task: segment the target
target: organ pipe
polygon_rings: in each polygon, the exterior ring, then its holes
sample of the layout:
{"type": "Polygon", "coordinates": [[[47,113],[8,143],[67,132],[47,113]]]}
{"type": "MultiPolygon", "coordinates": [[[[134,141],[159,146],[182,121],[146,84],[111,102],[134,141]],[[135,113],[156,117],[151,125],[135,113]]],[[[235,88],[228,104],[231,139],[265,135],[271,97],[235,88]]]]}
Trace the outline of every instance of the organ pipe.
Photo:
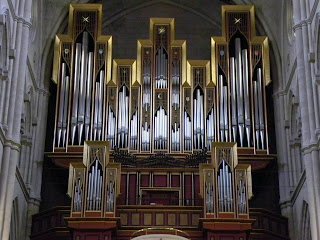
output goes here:
{"type": "Polygon", "coordinates": [[[195,97],[193,101],[194,111],[194,120],[193,124],[194,130],[194,148],[197,149],[202,149],[204,146],[204,104],[203,97],[205,97],[201,93],[199,88],[198,87],[195,91],[195,97]]]}
{"type": "Polygon", "coordinates": [[[133,150],[137,150],[138,144],[138,111],[135,111],[130,122],[130,148],[133,150]]]}
{"type": "Polygon", "coordinates": [[[242,81],[243,79],[244,100],[244,109],[245,125],[247,140],[247,146],[250,147],[251,126],[250,113],[249,93],[249,83],[248,64],[248,56],[247,49],[243,49],[242,52],[242,65],[243,69],[242,70],[243,76],[242,81]]]}
{"type": "Polygon", "coordinates": [[[236,80],[237,86],[236,84],[237,92],[237,102],[238,120],[238,124],[240,139],[240,143],[241,147],[243,147],[244,135],[244,127],[243,98],[243,90],[242,71],[242,66],[241,47],[241,42],[240,38],[236,38],[235,41],[235,56],[236,76],[236,80]]]}
{"type": "Polygon", "coordinates": [[[192,142],[191,135],[191,130],[192,132],[191,124],[191,120],[189,116],[185,110],[184,115],[184,131],[185,135],[184,142],[185,150],[187,151],[191,151],[192,149],[192,145],[191,140],[192,142]]]}
{"type": "Polygon", "coordinates": [[[118,115],[118,147],[122,148],[126,148],[127,146],[128,132],[129,124],[128,126],[129,120],[128,122],[129,110],[129,97],[127,94],[127,90],[126,86],[122,86],[122,87],[119,92],[119,98],[118,96],[119,101],[118,110],[119,108],[118,115]]]}
{"type": "Polygon", "coordinates": [[[85,119],[85,139],[88,140],[89,140],[89,134],[91,115],[91,97],[92,91],[93,73],[93,52],[89,52],[88,59],[88,68],[87,81],[86,100],[85,119]]]}
{"type": "Polygon", "coordinates": [[[229,168],[223,159],[222,164],[222,168],[221,166],[219,170],[218,181],[218,193],[219,211],[222,212],[232,212],[233,210],[233,195],[232,190],[233,186],[232,181],[232,175],[229,171],[229,168]]]}
{"type": "Polygon", "coordinates": [[[233,141],[236,142],[237,140],[237,127],[238,129],[237,122],[237,118],[236,99],[236,85],[235,66],[235,61],[234,57],[231,57],[230,60],[230,73],[231,91],[231,111],[232,109],[231,118],[232,131],[233,141]]]}
{"type": "Polygon", "coordinates": [[[73,93],[73,102],[72,109],[71,128],[71,140],[73,146],[74,144],[76,128],[76,127],[78,123],[77,119],[78,111],[79,90],[80,64],[81,44],[76,42],[75,66],[74,76],[73,93]]]}
{"type": "Polygon", "coordinates": [[[98,160],[95,160],[95,162],[93,166],[92,164],[91,171],[92,172],[89,172],[88,186],[87,201],[87,210],[92,211],[97,211],[101,210],[101,204],[102,184],[102,178],[101,171],[98,166],[98,160]]]}

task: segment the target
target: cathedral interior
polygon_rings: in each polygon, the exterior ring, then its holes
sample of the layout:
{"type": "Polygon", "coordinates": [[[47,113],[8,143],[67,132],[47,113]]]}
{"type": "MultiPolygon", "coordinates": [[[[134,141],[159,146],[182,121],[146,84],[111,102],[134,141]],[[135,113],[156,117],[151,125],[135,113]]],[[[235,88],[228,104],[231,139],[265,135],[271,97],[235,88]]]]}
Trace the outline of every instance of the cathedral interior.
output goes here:
{"type": "Polygon", "coordinates": [[[73,240],[138,240],[143,239],[164,240],[263,240],[303,240],[320,239],[320,187],[319,141],[320,137],[319,80],[320,59],[319,34],[320,12],[319,0],[309,1],[297,0],[271,1],[255,0],[152,0],[66,1],[56,0],[5,0],[0,3],[0,240],[40,240],[44,239],[73,240]]]}

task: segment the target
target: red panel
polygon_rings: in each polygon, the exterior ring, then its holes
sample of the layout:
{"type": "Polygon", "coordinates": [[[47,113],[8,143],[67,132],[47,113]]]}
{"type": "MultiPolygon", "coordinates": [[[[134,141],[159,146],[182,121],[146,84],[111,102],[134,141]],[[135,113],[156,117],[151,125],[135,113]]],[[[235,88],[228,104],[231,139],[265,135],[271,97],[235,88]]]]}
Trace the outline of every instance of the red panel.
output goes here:
{"type": "Polygon", "coordinates": [[[120,191],[121,195],[120,193],[120,198],[118,199],[117,204],[121,205],[125,205],[126,203],[126,199],[127,195],[126,197],[127,192],[126,190],[127,180],[127,176],[126,174],[122,174],[121,177],[120,191]]]}
{"type": "Polygon", "coordinates": [[[136,175],[134,174],[130,174],[129,179],[129,205],[136,205],[136,175]]]}
{"type": "Polygon", "coordinates": [[[200,182],[199,177],[198,175],[194,175],[194,188],[195,204],[197,206],[202,206],[203,204],[203,202],[201,198],[200,197],[200,182]]]}
{"type": "Polygon", "coordinates": [[[140,185],[143,187],[149,187],[149,182],[150,178],[149,175],[144,175],[146,174],[142,175],[141,176],[141,181],[140,185]]]}
{"type": "Polygon", "coordinates": [[[154,175],[154,179],[153,186],[156,187],[167,187],[167,176],[165,175],[154,175]]]}
{"type": "Polygon", "coordinates": [[[185,201],[185,205],[187,205],[188,206],[192,204],[192,179],[191,175],[185,175],[184,180],[185,195],[184,197],[185,201]]]}
{"type": "Polygon", "coordinates": [[[171,179],[171,183],[172,187],[180,187],[180,176],[178,175],[172,175],[171,179]]]}

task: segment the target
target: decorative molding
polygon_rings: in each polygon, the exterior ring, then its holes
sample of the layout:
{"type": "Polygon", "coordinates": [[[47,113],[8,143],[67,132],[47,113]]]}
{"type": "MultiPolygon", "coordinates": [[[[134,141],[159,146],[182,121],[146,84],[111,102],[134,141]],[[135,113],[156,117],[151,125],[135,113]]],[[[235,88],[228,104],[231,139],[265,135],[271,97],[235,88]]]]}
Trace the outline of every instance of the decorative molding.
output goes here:
{"type": "Polygon", "coordinates": [[[315,0],[311,11],[310,14],[309,18],[306,19],[301,21],[301,22],[293,26],[293,31],[295,31],[300,28],[304,25],[311,24],[311,23],[313,20],[316,14],[315,14],[318,7],[319,1],[320,0],[315,0]]]}
{"type": "Polygon", "coordinates": [[[293,77],[296,71],[297,67],[297,58],[296,58],[292,66],[289,77],[284,90],[280,91],[277,92],[273,94],[273,97],[277,97],[281,95],[285,95],[288,94],[289,90],[293,80],[293,77]]]}
{"type": "Polygon", "coordinates": [[[29,28],[31,28],[31,22],[25,19],[24,18],[17,15],[16,15],[15,11],[14,6],[11,0],[7,0],[11,15],[14,21],[19,22],[20,22],[24,25],[29,28]]]}
{"type": "Polygon", "coordinates": [[[49,91],[48,91],[45,89],[39,87],[35,79],[34,72],[32,68],[32,66],[29,58],[27,55],[27,62],[26,60],[27,64],[28,70],[30,74],[33,86],[33,88],[34,88],[36,92],[41,93],[43,93],[45,95],[49,95],[49,91]]]}
{"type": "Polygon", "coordinates": [[[26,202],[27,200],[27,203],[30,198],[30,196],[27,188],[22,176],[21,175],[20,171],[18,167],[16,167],[16,178],[24,195],[26,202]]]}
{"type": "Polygon", "coordinates": [[[295,188],[294,192],[292,193],[291,200],[292,205],[294,205],[296,200],[300,193],[302,188],[303,188],[304,184],[306,180],[306,174],[305,170],[304,170],[301,175],[297,185],[295,188]]]}

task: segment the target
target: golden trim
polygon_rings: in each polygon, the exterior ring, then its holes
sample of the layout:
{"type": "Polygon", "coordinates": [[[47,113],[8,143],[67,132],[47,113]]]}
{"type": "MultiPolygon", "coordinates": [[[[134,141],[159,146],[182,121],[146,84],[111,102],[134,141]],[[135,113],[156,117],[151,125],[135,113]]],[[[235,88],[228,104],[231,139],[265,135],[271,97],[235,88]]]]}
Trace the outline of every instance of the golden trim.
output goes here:
{"type": "Polygon", "coordinates": [[[174,39],[174,18],[150,18],[150,26],[149,39],[152,40],[154,35],[154,25],[170,25],[170,41],[171,43],[174,39]]]}
{"type": "Polygon", "coordinates": [[[250,14],[250,21],[251,23],[250,28],[251,32],[250,33],[252,39],[252,36],[256,36],[255,25],[255,13],[254,6],[252,5],[223,5],[221,6],[222,16],[222,27],[223,25],[222,32],[222,36],[226,38],[226,28],[227,30],[226,21],[226,13],[229,12],[249,12],[250,14]]]}
{"type": "Polygon", "coordinates": [[[211,87],[211,88],[215,86],[212,82],[211,80],[210,61],[211,60],[188,60],[187,63],[187,80],[184,84],[183,87],[191,87],[193,82],[193,74],[192,72],[194,67],[205,67],[206,72],[205,76],[206,80],[205,78],[206,87],[211,87]]]}
{"type": "Polygon", "coordinates": [[[137,43],[137,57],[136,70],[137,68],[136,75],[136,84],[135,82],[134,86],[138,86],[141,85],[142,81],[142,71],[141,73],[142,65],[142,48],[147,47],[153,48],[153,44],[151,40],[138,40],[137,43]]]}
{"type": "Polygon", "coordinates": [[[136,72],[137,66],[136,68],[137,62],[137,61],[133,59],[113,59],[112,75],[112,79],[113,86],[117,86],[113,84],[117,84],[118,80],[118,67],[123,66],[128,66],[131,68],[130,81],[130,86],[127,87],[133,86],[135,86],[138,84],[139,87],[139,83],[137,83],[137,76],[136,72]]]}
{"type": "Polygon", "coordinates": [[[215,167],[217,169],[219,168],[216,156],[217,149],[224,148],[231,148],[231,154],[233,154],[232,160],[233,158],[233,160],[231,168],[231,172],[238,164],[238,160],[237,147],[237,143],[235,142],[212,142],[211,145],[211,162],[215,167]]]}

